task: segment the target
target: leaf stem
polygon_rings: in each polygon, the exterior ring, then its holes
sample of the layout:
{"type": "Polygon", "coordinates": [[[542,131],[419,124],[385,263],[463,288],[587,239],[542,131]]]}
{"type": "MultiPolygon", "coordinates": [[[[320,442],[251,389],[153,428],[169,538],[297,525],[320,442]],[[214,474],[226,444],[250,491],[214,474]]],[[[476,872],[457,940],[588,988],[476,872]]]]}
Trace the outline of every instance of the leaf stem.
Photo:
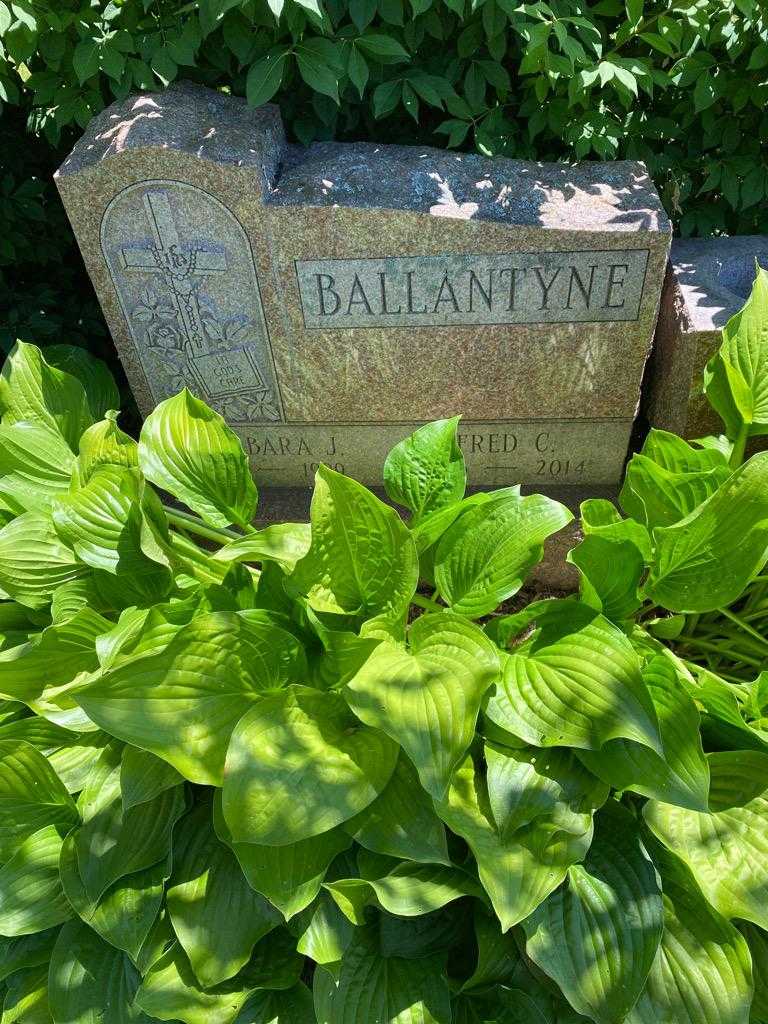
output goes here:
{"type": "Polygon", "coordinates": [[[426,610],[440,612],[445,611],[444,607],[429,598],[417,593],[415,593],[411,599],[412,603],[426,610]]]}
{"type": "Polygon", "coordinates": [[[764,662],[748,656],[740,652],[736,653],[731,651],[719,644],[710,643],[700,639],[686,636],[681,646],[698,648],[704,651],[708,651],[723,657],[727,657],[758,668],[764,667],[764,662]]]}
{"type": "Polygon", "coordinates": [[[241,535],[229,529],[212,527],[203,523],[195,516],[169,507],[164,505],[164,510],[170,524],[180,529],[191,532],[217,544],[222,545],[230,541],[239,539],[241,535]]]}
{"type": "Polygon", "coordinates": [[[736,469],[743,463],[747,441],[749,436],[749,424],[742,423],[734,443],[729,463],[731,469],[736,469]]]}
{"type": "Polygon", "coordinates": [[[749,634],[768,650],[768,640],[744,620],[727,608],[720,608],[719,612],[749,634]]]}

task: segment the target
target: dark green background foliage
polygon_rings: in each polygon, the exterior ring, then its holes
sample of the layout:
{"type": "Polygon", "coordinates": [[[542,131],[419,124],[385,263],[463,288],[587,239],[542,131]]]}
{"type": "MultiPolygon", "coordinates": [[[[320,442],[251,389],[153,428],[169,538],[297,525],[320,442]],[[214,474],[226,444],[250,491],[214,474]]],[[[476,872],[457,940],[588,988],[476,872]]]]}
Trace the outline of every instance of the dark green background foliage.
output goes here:
{"type": "Polygon", "coordinates": [[[768,231],[768,167],[762,152],[768,131],[768,15],[759,0],[697,0],[683,3],[603,0],[593,5],[572,0],[520,4],[511,0],[209,0],[189,3],[157,0],[0,0],[0,155],[0,340],[6,348],[16,334],[43,344],[50,338],[100,346],[105,334],[49,176],[92,115],[114,99],[140,89],[161,87],[181,76],[225,87],[257,104],[275,96],[295,139],[365,139],[445,145],[514,157],[545,159],[640,158],[648,163],[669,212],[683,235],[768,231]]]}

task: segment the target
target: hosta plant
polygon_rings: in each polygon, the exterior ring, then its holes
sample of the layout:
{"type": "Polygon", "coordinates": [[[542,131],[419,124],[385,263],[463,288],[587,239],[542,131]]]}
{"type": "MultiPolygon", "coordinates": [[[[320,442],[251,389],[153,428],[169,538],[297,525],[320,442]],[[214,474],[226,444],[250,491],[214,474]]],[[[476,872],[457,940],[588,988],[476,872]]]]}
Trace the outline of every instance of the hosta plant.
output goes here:
{"type": "MultiPolygon", "coordinates": [[[[578,596],[509,604],[542,554],[543,543],[573,518],[558,502],[511,487],[469,496],[454,418],[426,425],[393,449],[383,470],[387,492],[403,516],[360,484],[323,466],[317,473],[309,523],[253,528],[258,495],[240,441],[217,414],[186,391],[158,405],[136,443],[117,426],[117,391],[103,365],[77,351],[17,345],[0,376],[0,697],[0,977],[3,1024],[142,1024],[154,1020],[204,1024],[739,1024],[768,1022],[768,735],[768,674],[732,683],[678,644],[693,618],[729,613],[750,643],[766,644],[739,608],[753,593],[768,554],[768,453],[743,461],[742,426],[726,419],[727,438],[692,444],[656,431],[630,466],[621,499],[626,518],[611,504],[590,501],[583,509],[584,539],[569,555],[582,577],[578,596]]],[[[712,376],[723,395],[736,378],[717,365],[712,376]]]]}

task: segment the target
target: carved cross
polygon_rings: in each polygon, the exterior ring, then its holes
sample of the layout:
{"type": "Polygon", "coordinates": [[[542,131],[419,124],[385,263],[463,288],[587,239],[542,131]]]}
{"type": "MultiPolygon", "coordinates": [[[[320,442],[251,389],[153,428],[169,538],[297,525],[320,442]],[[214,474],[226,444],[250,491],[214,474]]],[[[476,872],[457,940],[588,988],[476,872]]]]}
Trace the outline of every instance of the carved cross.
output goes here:
{"type": "Polygon", "coordinates": [[[121,252],[123,270],[162,275],[171,293],[192,352],[206,349],[206,341],[201,319],[196,287],[200,278],[228,270],[224,252],[186,246],[181,244],[166,191],[146,191],[143,202],[154,240],[154,245],[144,248],[123,248],[121,252]]]}

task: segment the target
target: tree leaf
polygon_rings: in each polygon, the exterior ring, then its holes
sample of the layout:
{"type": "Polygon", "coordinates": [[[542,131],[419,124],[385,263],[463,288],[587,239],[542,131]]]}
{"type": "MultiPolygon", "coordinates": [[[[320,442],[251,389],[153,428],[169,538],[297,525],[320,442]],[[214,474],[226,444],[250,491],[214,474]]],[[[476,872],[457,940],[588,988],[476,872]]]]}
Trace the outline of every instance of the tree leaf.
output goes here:
{"type": "Polygon", "coordinates": [[[221,785],[227,744],[235,724],[264,692],[278,687],[291,679],[301,652],[295,637],[272,624],[247,620],[237,613],[217,612],[200,615],[178,631],[163,651],[123,663],[76,692],[76,699],[92,720],[114,736],[150,751],[172,764],[186,779],[205,785],[221,785]]]}
{"type": "Polygon", "coordinates": [[[708,809],[709,767],[701,745],[699,714],[691,698],[682,687],[673,663],[669,658],[658,654],[643,670],[643,678],[653,701],[659,723],[663,750],[663,758],[649,747],[631,740],[619,739],[610,740],[598,751],[583,751],[578,755],[589,769],[617,790],[630,789],[645,796],[705,813],[708,809]]]}
{"type": "Polygon", "coordinates": [[[93,422],[84,388],[77,378],[68,373],[48,365],[40,349],[33,345],[18,341],[8,356],[0,372],[0,407],[5,425],[27,420],[37,422],[60,434],[72,450],[76,451],[81,434],[93,422]]]}
{"type": "Polygon", "coordinates": [[[704,895],[711,905],[727,918],[742,918],[764,928],[768,927],[768,769],[768,754],[756,751],[728,751],[708,754],[711,776],[710,813],[702,813],[656,801],[648,802],[644,812],[647,823],[661,842],[687,863],[704,895]]]}
{"type": "Polygon", "coordinates": [[[7,860],[23,840],[47,825],[54,825],[66,830],[80,820],[74,802],[44,756],[27,742],[16,740],[0,740],[0,856],[7,860]]]}
{"type": "Polygon", "coordinates": [[[258,497],[246,454],[238,437],[227,425],[221,416],[185,389],[177,395],[160,403],[146,419],[142,428],[139,443],[139,465],[147,479],[180,499],[207,522],[216,527],[225,527],[234,523],[242,527],[249,526],[255,514],[258,497]]]}
{"type": "Polygon", "coordinates": [[[397,514],[356,481],[323,466],[317,471],[311,507],[312,542],[309,552],[297,565],[287,585],[294,594],[305,594],[314,610],[358,615],[368,619],[373,617],[384,626],[391,626],[403,618],[418,583],[418,558],[413,540],[397,514]]]}
{"type": "Polygon", "coordinates": [[[49,603],[52,595],[59,586],[76,579],[90,571],[85,566],[78,562],[72,550],[62,543],[56,532],[50,516],[35,512],[26,512],[0,529],[0,587],[13,598],[28,607],[39,608],[49,603]]]}
{"type": "Polygon", "coordinates": [[[560,601],[543,606],[538,616],[538,632],[505,661],[503,678],[488,701],[486,715],[497,725],[535,747],[565,746],[597,750],[610,739],[625,738],[647,745],[661,753],[655,709],[642,678],[639,659],[625,635],[607,619],[575,601],[560,601]]]}
{"type": "Polygon", "coordinates": [[[436,800],[444,796],[453,772],[462,759],[474,735],[482,695],[499,675],[499,660],[497,650],[480,629],[457,614],[444,612],[420,616],[409,629],[410,652],[396,643],[385,641],[378,645],[345,689],[346,700],[359,719],[374,728],[381,729],[403,748],[418,771],[421,784],[436,800]]]}
{"type": "Polygon", "coordinates": [[[78,871],[89,900],[95,903],[115,881],[149,867],[168,856],[173,826],[186,808],[183,787],[164,791],[152,800],[124,812],[120,792],[121,744],[113,742],[104,749],[90,775],[79,801],[83,824],[73,832],[78,871]]]}
{"type": "Polygon", "coordinates": [[[61,851],[59,867],[64,893],[78,916],[110,945],[126,952],[134,963],[138,964],[142,948],[158,917],[163,903],[165,882],[171,873],[170,858],[160,861],[146,869],[122,877],[112,884],[98,900],[92,901],[88,896],[78,870],[74,832],[64,839],[61,851]]]}
{"type": "Polygon", "coordinates": [[[246,80],[246,95],[248,104],[252,107],[258,107],[268,102],[273,97],[280,87],[286,66],[286,60],[290,52],[286,47],[281,46],[272,48],[269,52],[251,65],[246,80]]]}
{"type": "Polygon", "coordinates": [[[60,433],[39,422],[31,421],[0,424],[0,497],[18,513],[26,511],[48,512],[55,497],[68,490],[75,459],[70,448],[60,433]]]}
{"type": "MultiPolygon", "coordinates": [[[[466,471],[463,454],[457,442],[456,435],[459,417],[437,420],[419,428],[390,451],[384,463],[384,486],[391,500],[411,510],[415,521],[441,508],[454,504],[462,499],[466,484],[466,471]]],[[[357,44],[370,43],[371,37],[361,37],[357,44]]]]}
{"type": "Polygon", "coordinates": [[[591,841],[591,825],[580,835],[557,830],[543,819],[533,821],[515,831],[510,839],[502,839],[493,817],[485,779],[468,756],[455,774],[446,799],[436,805],[436,809],[449,828],[465,840],[476,859],[481,882],[505,931],[523,920],[561,883],[567,872],[569,865],[582,859],[591,841]]]}
{"type": "Polygon", "coordinates": [[[435,812],[432,800],[421,787],[417,773],[406,755],[401,751],[391,777],[378,797],[356,816],[344,822],[342,827],[362,846],[376,853],[427,863],[450,864],[443,824],[435,812]]]}
{"type": "Polygon", "coordinates": [[[514,595],[523,584],[527,573],[542,557],[544,540],[565,526],[574,517],[563,505],[540,495],[527,496],[506,495],[487,502],[463,514],[445,533],[440,540],[435,557],[435,581],[440,595],[455,612],[478,618],[494,610],[501,602],[514,595]]]}
{"type": "Polygon", "coordinates": [[[105,942],[79,919],[64,925],[52,954],[49,977],[49,997],[52,1016],[56,1024],[140,1024],[147,1019],[132,1003],[139,983],[138,973],[123,952],[105,942]]]}
{"type": "Polygon", "coordinates": [[[626,1019],[627,1024],[654,1024],[666,1020],[681,1024],[749,1024],[753,985],[751,957],[746,941],[736,929],[707,903],[687,867],[662,847],[652,849],[654,862],[662,878],[664,917],[664,930],[658,952],[639,1000],[626,1019]]]}
{"type": "Polygon", "coordinates": [[[62,841],[54,825],[47,825],[24,840],[13,855],[0,869],[0,936],[20,936],[42,931],[62,923],[73,916],[73,911],[63,892],[58,869],[62,841]]]}
{"type": "Polygon", "coordinates": [[[556,982],[573,1008],[599,1024],[613,1024],[624,1019],[641,994],[657,953],[663,930],[663,908],[658,875],[640,840],[636,823],[629,812],[613,801],[598,814],[595,837],[584,862],[569,867],[567,883],[539,906],[524,923],[527,955],[556,982]]]}
{"type": "Polygon", "coordinates": [[[226,760],[223,794],[223,814],[235,841],[281,846],[316,836],[353,817],[376,798],[392,775],[398,754],[398,746],[380,732],[359,725],[339,695],[294,686],[263,699],[244,716],[234,729],[226,760]]]}
{"type": "Polygon", "coordinates": [[[233,854],[215,835],[211,821],[211,805],[206,803],[199,806],[181,821],[174,835],[174,870],[167,892],[166,901],[173,928],[187,956],[198,983],[204,988],[210,988],[232,977],[249,961],[255,943],[278,925],[282,918],[264,899],[250,888],[233,854]]]}

